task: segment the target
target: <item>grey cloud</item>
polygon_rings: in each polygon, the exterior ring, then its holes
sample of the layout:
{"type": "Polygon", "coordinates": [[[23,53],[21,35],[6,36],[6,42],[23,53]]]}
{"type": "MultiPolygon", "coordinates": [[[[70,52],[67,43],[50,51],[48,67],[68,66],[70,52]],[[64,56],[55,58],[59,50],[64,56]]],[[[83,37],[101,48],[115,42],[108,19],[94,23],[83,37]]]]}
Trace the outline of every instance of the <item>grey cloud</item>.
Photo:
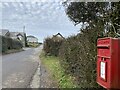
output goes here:
{"type": "Polygon", "coordinates": [[[74,32],[74,27],[73,27],[71,22],[69,22],[68,17],[65,15],[64,8],[62,5],[62,1],[58,0],[59,1],[53,0],[55,1],[50,0],[50,2],[45,1],[41,2],[22,2],[8,3],[8,6],[4,4],[3,13],[3,26],[14,30],[22,30],[23,25],[27,26],[26,27],[26,32],[29,34],[33,34],[33,33],[37,35],[38,33],[42,33],[45,35],[40,37],[43,39],[45,36],[55,34],[58,32],[66,34],[66,36],[71,33],[74,32]],[[71,31],[68,31],[69,29],[71,31]],[[65,31],[66,29],[67,31],[65,31]]]}

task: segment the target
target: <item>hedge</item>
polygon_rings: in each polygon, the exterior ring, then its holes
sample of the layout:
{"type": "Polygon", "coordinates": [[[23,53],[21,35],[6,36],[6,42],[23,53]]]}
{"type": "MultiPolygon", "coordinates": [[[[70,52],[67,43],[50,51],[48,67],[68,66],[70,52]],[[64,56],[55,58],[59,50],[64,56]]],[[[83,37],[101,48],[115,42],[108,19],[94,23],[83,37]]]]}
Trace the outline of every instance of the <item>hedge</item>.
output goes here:
{"type": "Polygon", "coordinates": [[[8,50],[15,49],[19,49],[23,47],[22,43],[21,42],[17,40],[13,40],[13,39],[1,36],[0,37],[0,41],[1,39],[0,46],[0,52],[6,52],[8,50]]]}
{"type": "Polygon", "coordinates": [[[60,47],[64,39],[60,38],[62,37],[53,36],[52,38],[49,37],[45,38],[44,43],[44,47],[43,48],[45,52],[46,55],[49,55],[58,56],[60,47]]]}
{"type": "Polygon", "coordinates": [[[99,87],[97,83],[96,82],[96,53],[97,55],[96,51],[96,47],[97,37],[98,39],[97,34],[99,34],[95,31],[97,30],[83,30],[85,31],[78,34],[79,35],[69,37],[65,40],[60,48],[59,53],[60,61],[62,66],[65,70],[66,73],[71,75],[75,77],[75,80],[79,87],[82,88],[97,88],[99,87]]]}
{"type": "Polygon", "coordinates": [[[65,73],[70,75],[74,77],[75,77],[75,83],[81,88],[101,88],[101,90],[103,89],[103,88],[99,86],[96,82],[96,62],[97,50],[96,52],[97,47],[96,46],[97,40],[99,37],[103,37],[103,34],[100,32],[103,31],[99,27],[99,31],[97,28],[95,29],[86,28],[85,30],[81,31],[78,35],[72,36],[69,37],[65,39],[60,41],[55,38],[49,38],[49,37],[45,39],[44,44],[44,50],[47,56],[48,55],[52,55],[59,56],[61,65],[65,70],[65,73]],[[57,42],[58,41],[60,42],[57,42]]]}

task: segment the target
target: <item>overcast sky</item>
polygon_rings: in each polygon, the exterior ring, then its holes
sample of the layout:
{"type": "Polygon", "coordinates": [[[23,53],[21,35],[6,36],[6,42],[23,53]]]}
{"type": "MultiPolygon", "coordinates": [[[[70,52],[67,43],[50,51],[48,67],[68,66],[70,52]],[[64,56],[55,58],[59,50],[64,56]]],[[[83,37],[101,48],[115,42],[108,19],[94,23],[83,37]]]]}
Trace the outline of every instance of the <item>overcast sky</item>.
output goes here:
{"type": "Polygon", "coordinates": [[[23,27],[25,24],[25,31],[27,35],[32,35],[36,36],[39,40],[40,42],[43,41],[44,38],[48,36],[52,36],[53,34],[57,34],[58,32],[62,34],[63,36],[67,37],[67,36],[79,33],[79,30],[80,26],[74,26],[72,22],[69,19],[65,13],[65,11],[61,1],[49,0],[51,1],[33,2],[2,2],[2,5],[1,3],[0,8],[2,8],[2,27],[0,27],[1,28],[9,29],[9,31],[23,32],[23,27]]]}

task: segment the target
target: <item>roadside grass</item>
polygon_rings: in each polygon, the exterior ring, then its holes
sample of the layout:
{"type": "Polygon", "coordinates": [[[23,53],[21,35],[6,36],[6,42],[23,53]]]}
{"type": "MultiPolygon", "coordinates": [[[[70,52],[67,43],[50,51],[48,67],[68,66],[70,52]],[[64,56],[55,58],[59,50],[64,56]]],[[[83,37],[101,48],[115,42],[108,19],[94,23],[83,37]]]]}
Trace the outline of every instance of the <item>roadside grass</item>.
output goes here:
{"type": "Polygon", "coordinates": [[[37,47],[41,45],[37,43],[28,43],[28,47],[38,48],[37,47]]]}
{"type": "Polygon", "coordinates": [[[52,76],[52,78],[58,82],[58,87],[61,88],[77,88],[77,84],[76,86],[73,80],[75,78],[71,76],[64,73],[64,70],[61,66],[59,60],[59,58],[54,56],[45,56],[44,52],[42,52],[40,56],[42,64],[44,64],[44,65],[47,69],[48,70],[49,70],[52,76]]]}

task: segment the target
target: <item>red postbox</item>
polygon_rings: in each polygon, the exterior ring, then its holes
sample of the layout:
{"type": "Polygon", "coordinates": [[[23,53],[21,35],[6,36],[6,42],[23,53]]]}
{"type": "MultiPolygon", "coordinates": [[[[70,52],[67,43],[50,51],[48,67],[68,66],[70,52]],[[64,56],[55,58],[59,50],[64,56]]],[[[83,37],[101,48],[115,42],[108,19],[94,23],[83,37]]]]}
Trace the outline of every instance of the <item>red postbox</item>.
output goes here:
{"type": "Polygon", "coordinates": [[[98,39],[97,44],[97,83],[107,89],[115,89],[119,90],[120,88],[120,39],[116,38],[113,38],[110,37],[106,38],[102,38],[98,39]]]}

